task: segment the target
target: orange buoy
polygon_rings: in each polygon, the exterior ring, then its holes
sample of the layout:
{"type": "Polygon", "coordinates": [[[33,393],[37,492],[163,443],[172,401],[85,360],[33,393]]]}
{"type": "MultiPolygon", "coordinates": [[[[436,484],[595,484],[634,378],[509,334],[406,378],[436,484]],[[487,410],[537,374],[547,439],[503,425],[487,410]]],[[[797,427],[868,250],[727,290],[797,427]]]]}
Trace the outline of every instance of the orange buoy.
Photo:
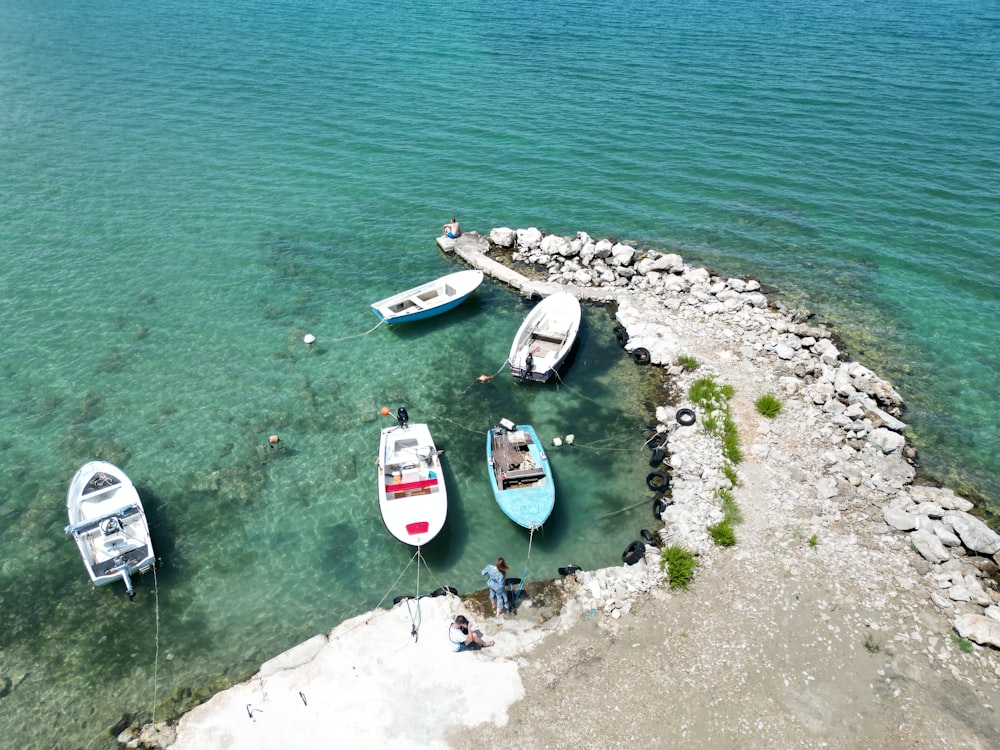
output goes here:
{"type": "Polygon", "coordinates": [[[381,415],[385,416],[389,416],[391,413],[391,409],[387,406],[383,406],[380,411],[381,415]]]}
{"type": "Polygon", "coordinates": [[[489,382],[492,378],[493,377],[483,374],[476,378],[477,381],[482,383],[487,382],[489,382]]]}
{"type": "Polygon", "coordinates": [[[272,446],[277,444],[281,441],[277,435],[273,435],[269,436],[268,441],[272,446]]]}

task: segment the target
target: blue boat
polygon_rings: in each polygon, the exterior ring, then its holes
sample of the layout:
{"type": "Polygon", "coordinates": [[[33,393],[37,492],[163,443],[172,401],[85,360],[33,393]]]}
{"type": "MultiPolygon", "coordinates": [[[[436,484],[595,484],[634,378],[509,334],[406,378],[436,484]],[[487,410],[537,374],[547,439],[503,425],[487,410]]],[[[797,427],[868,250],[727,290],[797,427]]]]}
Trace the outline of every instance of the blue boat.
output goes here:
{"type": "Polygon", "coordinates": [[[504,419],[487,433],[486,446],[488,468],[492,490],[497,503],[501,509],[512,521],[530,530],[538,529],[549,517],[554,507],[555,487],[548,458],[532,426],[528,425],[514,425],[510,420],[504,419]]]}
{"type": "Polygon", "coordinates": [[[387,323],[393,323],[417,321],[444,313],[459,305],[471,295],[483,280],[483,272],[479,270],[466,270],[447,275],[374,303],[370,306],[377,316],[387,323]]]}

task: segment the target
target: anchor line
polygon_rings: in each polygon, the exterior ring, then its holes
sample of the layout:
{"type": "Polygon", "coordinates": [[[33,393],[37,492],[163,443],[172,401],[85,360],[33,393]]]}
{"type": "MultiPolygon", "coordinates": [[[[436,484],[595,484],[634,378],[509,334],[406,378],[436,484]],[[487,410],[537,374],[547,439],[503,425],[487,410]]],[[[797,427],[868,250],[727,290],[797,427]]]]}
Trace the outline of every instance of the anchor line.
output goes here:
{"type": "Polygon", "coordinates": [[[525,566],[521,578],[516,594],[514,596],[514,600],[517,600],[522,593],[525,581],[527,577],[534,532],[540,527],[534,524],[532,524],[529,530],[529,543],[525,566]]]}
{"type": "Polygon", "coordinates": [[[155,717],[157,704],[158,676],[159,638],[159,619],[158,596],[158,585],[156,573],[156,565],[154,560],[153,568],[154,588],[155,633],[154,636],[154,673],[152,719],[152,723],[154,726],[156,721],[155,717]]]}
{"type": "Polygon", "coordinates": [[[330,339],[328,343],[334,343],[351,339],[356,338],[367,335],[373,332],[386,322],[384,318],[379,323],[369,330],[362,333],[344,337],[335,339],[330,339]]]}

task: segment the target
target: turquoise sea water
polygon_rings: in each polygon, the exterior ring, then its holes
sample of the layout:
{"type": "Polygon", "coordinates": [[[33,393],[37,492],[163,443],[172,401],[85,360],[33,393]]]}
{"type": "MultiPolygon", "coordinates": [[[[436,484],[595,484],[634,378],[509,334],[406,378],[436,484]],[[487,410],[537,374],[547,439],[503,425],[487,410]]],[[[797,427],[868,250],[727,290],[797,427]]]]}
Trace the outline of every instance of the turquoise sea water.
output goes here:
{"type": "Polygon", "coordinates": [[[641,449],[650,375],[620,355],[605,309],[587,309],[579,351],[562,384],[528,388],[503,377],[483,386],[474,377],[498,370],[527,304],[490,281],[451,316],[344,340],[375,325],[369,302],[458,267],[434,248],[433,237],[452,214],[468,229],[533,226],[567,235],[580,230],[673,251],[727,275],[754,275],[838,327],[852,354],[893,380],[908,402],[907,421],[924,470],[1000,509],[997,321],[1000,314],[1000,10],[980,2],[886,3],[535,3],[179,2],[168,4],[7,0],[0,22],[0,334],[0,400],[6,416],[0,442],[0,744],[19,748],[108,747],[107,729],[123,714],[144,718],[247,675],[261,660],[417,584],[408,549],[390,540],[377,514],[373,465],[382,405],[406,405],[414,421],[427,421],[442,447],[452,506],[447,529],[426,551],[421,587],[481,588],[480,568],[498,553],[540,578],[564,564],[611,565],[652,516],[648,505],[608,515],[643,498],[648,453],[641,449]],[[153,580],[144,576],[133,605],[115,588],[93,590],[64,528],[64,490],[75,468],[95,456],[115,461],[133,477],[146,501],[158,552],[159,660],[153,580]],[[578,447],[551,452],[559,489],[555,515],[531,546],[492,504],[483,464],[481,432],[502,416],[533,423],[544,439],[575,432],[578,447]]]}

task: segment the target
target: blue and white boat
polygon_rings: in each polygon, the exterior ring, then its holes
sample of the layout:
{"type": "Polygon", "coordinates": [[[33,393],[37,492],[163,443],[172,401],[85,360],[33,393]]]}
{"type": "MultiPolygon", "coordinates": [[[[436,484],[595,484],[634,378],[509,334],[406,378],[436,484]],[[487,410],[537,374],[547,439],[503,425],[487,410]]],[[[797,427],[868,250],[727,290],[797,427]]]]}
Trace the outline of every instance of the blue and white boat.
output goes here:
{"type": "Polygon", "coordinates": [[[489,477],[494,496],[499,507],[512,521],[530,530],[538,529],[549,517],[554,507],[555,487],[548,458],[532,426],[528,425],[515,425],[510,420],[504,419],[487,433],[486,448],[489,477]]]}
{"type": "Polygon", "coordinates": [[[447,275],[374,303],[370,306],[377,316],[387,323],[411,322],[435,316],[451,310],[463,302],[476,290],[483,280],[483,272],[479,270],[466,270],[447,275]]]}
{"type": "Polygon", "coordinates": [[[79,468],[71,481],[67,494],[68,525],[64,531],[73,536],[92,582],[96,585],[103,585],[118,580],[123,580],[130,600],[135,595],[131,578],[133,574],[146,572],[154,567],[155,559],[148,524],[138,492],[126,474],[114,465],[103,461],[92,461],[79,468]]]}

